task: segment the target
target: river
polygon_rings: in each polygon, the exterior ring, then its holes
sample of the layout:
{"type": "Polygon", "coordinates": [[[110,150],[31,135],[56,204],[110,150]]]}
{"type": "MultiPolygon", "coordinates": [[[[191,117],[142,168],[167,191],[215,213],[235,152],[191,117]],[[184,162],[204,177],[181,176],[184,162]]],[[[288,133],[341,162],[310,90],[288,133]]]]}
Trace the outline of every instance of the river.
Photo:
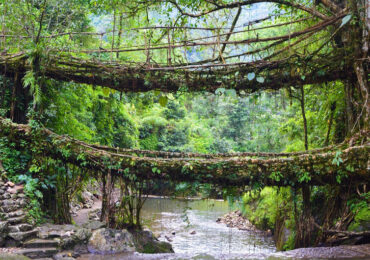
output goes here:
{"type": "Polygon", "coordinates": [[[234,254],[267,254],[276,251],[272,238],[245,231],[241,231],[235,228],[229,228],[224,224],[216,223],[217,218],[222,216],[232,210],[227,201],[215,200],[177,200],[165,198],[149,198],[143,210],[143,218],[153,232],[158,236],[160,240],[166,241],[170,240],[174,250],[178,254],[196,255],[203,254],[208,254],[214,256],[234,254]]]}
{"type": "MultiPolygon", "coordinates": [[[[160,260],[158,259],[179,260],[191,259],[194,260],[212,260],[225,259],[229,260],[254,259],[297,259],[301,258],[310,259],[322,259],[333,258],[340,259],[335,256],[346,256],[346,259],[369,259],[367,258],[360,258],[355,254],[351,257],[352,250],[343,250],[335,247],[329,248],[300,249],[281,253],[277,252],[272,238],[251,232],[245,231],[241,231],[235,228],[228,228],[225,224],[217,223],[217,218],[222,216],[233,209],[226,201],[216,200],[184,200],[164,198],[148,198],[144,206],[142,214],[144,226],[148,226],[160,240],[172,243],[175,254],[140,254],[136,253],[132,254],[101,255],[85,255],[78,258],[81,260],[118,260],[122,259],[133,260],[160,260]],[[321,257],[319,256],[332,250],[329,257],[321,257]]],[[[370,250],[370,245],[363,250],[370,250]]]]}

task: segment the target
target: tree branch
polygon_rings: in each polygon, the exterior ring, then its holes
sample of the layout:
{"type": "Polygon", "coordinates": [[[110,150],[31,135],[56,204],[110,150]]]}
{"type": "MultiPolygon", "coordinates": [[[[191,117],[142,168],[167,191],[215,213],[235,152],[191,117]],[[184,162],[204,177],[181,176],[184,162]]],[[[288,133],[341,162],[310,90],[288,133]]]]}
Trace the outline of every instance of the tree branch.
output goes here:
{"type": "Polygon", "coordinates": [[[311,14],[321,19],[326,20],[329,18],[325,15],[312,8],[292,2],[291,2],[284,0],[247,0],[234,2],[227,4],[223,5],[219,5],[216,7],[212,9],[199,13],[195,14],[186,12],[181,7],[176,1],[177,0],[163,0],[163,2],[168,2],[174,5],[182,15],[183,15],[196,18],[199,17],[224,9],[229,9],[238,8],[242,6],[248,5],[256,3],[261,3],[263,2],[280,4],[288,6],[302,10],[311,14]]]}

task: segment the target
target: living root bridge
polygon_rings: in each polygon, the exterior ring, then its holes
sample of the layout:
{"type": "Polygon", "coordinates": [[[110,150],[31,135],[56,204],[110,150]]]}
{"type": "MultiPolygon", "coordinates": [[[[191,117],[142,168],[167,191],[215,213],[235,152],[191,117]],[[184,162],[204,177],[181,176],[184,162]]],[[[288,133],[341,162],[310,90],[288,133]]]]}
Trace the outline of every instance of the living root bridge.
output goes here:
{"type": "MultiPolygon", "coordinates": [[[[200,65],[195,66],[154,68],[140,62],[134,65],[111,62],[103,62],[95,60],[86,60],[66,54],[51,53],[47,60],[43,60],[43,68],[42,75],[55,80],[68,82],[72,81],[77,83],[104,86],[118,91],[143,92],[158,90],[165,92],[173,92],[185,90],[190,91],[204,91],[213,92],[222,87],[250,93],[261,90],[277,90],[285,87],[309,84],[319,84],[325,82],[355,78],[355,73],[350,68],[340,64],[345,56],[344,52],[339,51],[335,55],[319,57],[311,60],[295,56],[276,61],[266,61],[242,62],[230,64],[200,65]],[[311,68],[303,77],[299,74],[291,74],[291,71],[295,71],[299,62],[305,64],[311,68]],[[254,71],[259,75],[265,75],[264,83],[247,79],[247,74],[254,71]]],[[[0,73],[9,77],[24,76],[27,71],[32,70],[32,66],[27,55],[21,52],[13,55],[4,55],[0,57],[0,73]]]]}
{"type": "Polygon", "coordinates": [[[95,145],[91,145],[65,136],[56,135],[52,131],[42,128],[35,130],[28,125],[16,124],[6,119],[0,118],[0,135],[5,136],[14,141],[24,140],[32,147],[36,147],[39,154],[73,164],[79,167],[106,172],[110,170],[112,174],[129,179],[134,178],[138,180],[159,179],[165,180],[209,183],[222,186],[251,186],[255,184],[267,186],[293,186],[298,187],[304,185],[328,185],[367,184],[370,180],[369,153],[370,149],[370,143],[348,147],[347,143],[325,149],[297,153],[279,154],[249,153],[247,157],[243,154],[223,154],[207,157],[195,154],[188,156],[180,157],[178,153],[153,152],[145,151],[140,155],[140,150],[118,149],[95,145]],[[337,164],[339,158],[343,161],[337,164]]]}

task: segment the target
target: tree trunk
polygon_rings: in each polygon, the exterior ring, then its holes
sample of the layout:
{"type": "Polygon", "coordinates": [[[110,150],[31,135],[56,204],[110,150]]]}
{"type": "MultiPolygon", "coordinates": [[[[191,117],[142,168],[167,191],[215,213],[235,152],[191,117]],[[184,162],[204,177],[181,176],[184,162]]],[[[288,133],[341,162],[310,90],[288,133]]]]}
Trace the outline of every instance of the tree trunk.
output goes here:
{"type": "MultiPolygon", "coordinates": [[[[309,185],[304,185],[302,188],[302,196],[303,202],[302,200],[303,206],[302,213],[299,219],[299,224],[296,223],[297,229],[298,227],[295,242],[295,247],[297,248],[302,247],[306,247],[310,246],[312,241],[311,236],[313,230],[311,210],[310,199],[311,190],[309,185]]],[[[305,113],[305,98],[304,87],[302,84],[300,87],[301,95],[300,102],[304,128],[304,142],[305,150],[308,151],[308,134],[307,121],[305,113]]]]}
{"type": "Polygon", "coordinates": [[[110,170],[109,169],[108,173],[103,173],[102,179],[103,181],[102,201],[101,220],[101,221],[106,223],[109,226],[113,225],[112,224],[114,211],[113,208],[113,198],[112,194],[114,185],[113,181],[113,177],[110,170]]]}
{"type": "Polygon", "coordinates": [[[19,74],[17,71],[15,74],[12,90],[12,93],[10,109],[10,118],[13,122],[14,121],[16,105],[17,95],[17,87],[19,79],[19,74]]]}
{"type": "MultiPolygon", "coordinates": [[[[119,28],[117,42],[117,49],[119,49],[121,42],[123,22],[123,15],[124,14],[120,13],[119,20],[119,28]]],[[[120,53],[120,52],[116,52],[116,57],[118,60],[120,53]]]]}
{"type": "Polygon", "coordinates": [[[363,67],[362,61],[357,61],[354,63],[354,67],[356,74],[362,98],[363,107],[362,108],[359,116],[363,116],[363,127],[366,131],[369,127],[369,119],[370,109],[369,94],[369,90],[367,76],[363,67]]]}
{"type": "Polygon", "coordinates": [[[346,111],[346,134],[347,138],[351,133],[354,126],[354,125],[355,119],[354,121],[355,115],[355,109],[353,105],[353,98],[354,100],[353,93],[353,88],[350,81],[346,81],[344,84],[345,97],[346,111]]]}
{"type": "Polygon", "coordinates": [[[333,121],[335,111],[336,107],[336,102],[333,102],[330,109],[331,109],[330,114],[330,116],[328,125],[328,129],[325,141],[324,146],[328,146],[329,142],[331,129],[333,121]]]}
{"type": "Polygon", "coordinates": [[[304,142],[305,150],[308,150],[308,136],[307,121],[305,113],[305,107],[304,86],[302,86],[304,85],[300,86],[301,93],[301,97],[300,102],[302,115],[304,128],[304,142]]]}

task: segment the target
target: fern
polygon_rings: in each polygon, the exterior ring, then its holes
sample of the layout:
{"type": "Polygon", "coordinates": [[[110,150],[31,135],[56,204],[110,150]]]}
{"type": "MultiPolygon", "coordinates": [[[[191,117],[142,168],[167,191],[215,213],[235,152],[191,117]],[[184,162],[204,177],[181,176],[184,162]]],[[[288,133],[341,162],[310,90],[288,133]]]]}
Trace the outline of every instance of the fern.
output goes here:
{"type": "Polygon", "coordinates": [[[33,71],[27,71],[24,77],[23,76],[23,81],[24,87],[29,87],[31,95],[33,95],[34,101],[35,104],[39,104],[41,102],[41,98],[42,94],[40,85],[37,83],[36,78],[33,71]]]}

